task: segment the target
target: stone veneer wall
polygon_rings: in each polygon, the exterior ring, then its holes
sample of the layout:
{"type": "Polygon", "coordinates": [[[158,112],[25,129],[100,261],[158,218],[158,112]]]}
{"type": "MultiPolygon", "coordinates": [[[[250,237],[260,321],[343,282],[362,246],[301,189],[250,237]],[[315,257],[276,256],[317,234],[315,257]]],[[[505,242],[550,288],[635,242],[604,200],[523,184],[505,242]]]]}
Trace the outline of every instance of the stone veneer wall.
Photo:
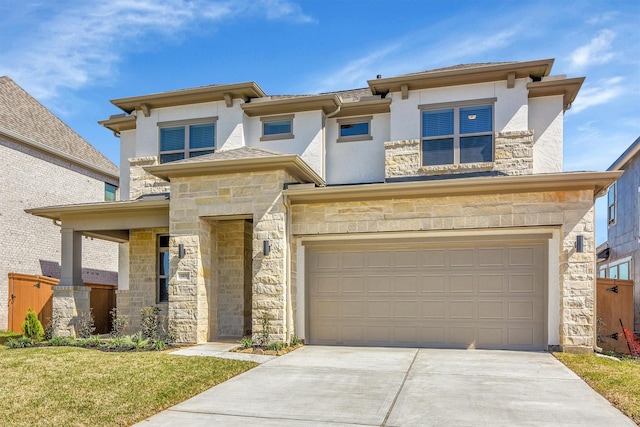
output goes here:
{"type": "Polygon", "coordinates": [[[248,173],[179,178],[171,179],[170,226],[172,238],[171,253],[177,264],[172,264],[172,284],[175,290],[170,299],[169,315],[178,325],[179,342],[202,342],[207,340],[210,334],[218,333],[210,322],[217,317],[219,285],[210,279],[216,276],[207,265],[211,258],[210,247],[216,243],[211,241],[211,230],[202,225],[220,216],[253,216],[252,251],[252,332],[260,333],[261,324],[260,320],[263,315],[271,315],[271,339],[281,341],[286,337],[286,255],[285,208],[281,194],[284,184],[297,182],[284,171],[269,171],[248,173]],[[182,259],[177,259],[177,246],[180,242],[185,245],[187,255],[182,259]],[[269,239],[272,251],[267,257],[262,254],[263,241],[269,239]]]}
{"type": "MultiPolygon", "coordinates": [[[[245,220],[217,221],[218,252],[216,262],[218,274],[218,335],[238,337],[244,335],[244,331],[245,267],[245,220]]],[[[252,241],[249,241],[249,248],[252,241]]]]}
{"type": "MultiPolygon", "coordinates": [[[[593,191],[587,190],[479,195],[331,203],[297,204],[292,206],[292,234],[297,237],[322,234],[375,233],[407,231],[467,229],[472,233],[476,229],[521,227],[526,232],[524,227],[555,226],[561,227],[562,246],[560,250],[560,343],[567,351],[592,351],[594,343],[595,307],[595,265],[594,252],[595,244],[593,198],[593,191]],[[584,236],[585,253],[576,253],[574,246],[578,233],[584,236]]],[[[292,254],[295,263],[296,252],[294,247],[292,254]]]]}
{"type": "Polygon", "coordinates": [[[129,252],[129,290],[116,290],[117,305],[120,315],[126,316],[128,320],[128,327],[126,333],[136,333],[140,328],[140,310],[145,307],[156,306],[160,307],[162,316],[168,316],[167,303],[157,304],[157,284],[156,280],[157,274],[157,234],[167,234],[169,230],[165,228],[150,228],[146,229],[130,229],[129,252]]]}
{"type": "Polygon", "coordinates": [[[385,142],[385,178],[437,175],[481,171],[498,171],[508,175],[528,175],[533,173],[533,151],[534,131],[513,131],[511,132],[500,132],[495,134],[494,162],[456,164],[452,165],[421,166],[421,139],[416,139],[385,142]]]}
{"type": "Polygon", "coordinates": [[[144,194],[152,194],[165,193],[169,192],[169,184],[165,181],[157,177],[146,172],[143,168],[147,166],[153,166],[158,164],[158,160],[156,156],[149,156],[147,157],[129,158],[130,168],[130,191],[129,198],[133,200],[144,194]]]}

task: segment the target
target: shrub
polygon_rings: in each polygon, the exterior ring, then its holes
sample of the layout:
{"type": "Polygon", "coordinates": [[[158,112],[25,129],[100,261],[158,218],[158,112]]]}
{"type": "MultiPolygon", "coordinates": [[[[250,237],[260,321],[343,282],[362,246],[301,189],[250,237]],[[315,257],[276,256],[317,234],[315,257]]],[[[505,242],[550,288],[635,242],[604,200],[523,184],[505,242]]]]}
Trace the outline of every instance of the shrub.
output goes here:
{"type": "Polygon", "coordinates": [[[10,338],[6,343],[7,347],[14,349],[17,348],[24,348],[33,346],[34,342],[29,338],[25,336],[17,338],[10,338]]]}
{"type": "Polygon", "coordinates": [[[120,314],[120,312],[117,308],[113,308],[110,312],[111,318],[111,327],[110,336],[113,338],[118,338],[123,336],[123,332],[126,327],[128,323],[127,317],[120,314]]]}
{"type": "Polygon", "coordinates": [[[243,349],[247,349],[253,347],[254,343],[252,338],[248,336],[244,336],[240,341],[240,344],[243,349]]]}
{"type": "Polygon", "coordinates": [[[48,318],[49,321],[44,329],[44,340],[51,340],[54,336],[55,332],[59,327],[61,323],[61,318],[58,312],[54,311],[51,318],[48,318]]]}
{"type": "Polygon", "coordinates": [[[22,337],[22,335],[20,334],[8,331],[0,331],[0,345],[7,343],[9,339],[14,339],[22,337]]]}
{"type": "Polygon", "coordinates": [[[273,342],[269,344],[267,348],[269,350],[275,351],[279,351],[286,347],[285,343],[279,342],[273,342]]]}
{"type": "Polygon", "coordinates": [[[175,343],[177,340],[177,330],[173,321],[167,320],[167,329],[165,330],[163,326],[163,333],[164,337],[163,339],[166,343],[170,345],[175,343]]]}
{"type": "Polygon", "coordinates": [[[49,345],[54,346],[65,346],[74,345],[75,341],[73,338],[69,337],[64,337],[54,336],[48,340],[49,345]]]}
{"type": "Polygon", "coordinates": [[[290,344],[291,346],[295,346],[302,343],[302,340],[298,337],[296,335],[292,335],[290,341],[291,341],[290,344]]]}
{"type": "Polygon", "coordinates": [[[259,319],[261,323],[262,329],[257,333],[256,343],[260,346],[265,346],[269,344],[270,338],[271,322],[272,318],[271,314],[267,312],[263,312],[259,319]]]}
{"type": "Polygon", "coordinates": [[[145,338],[142,333],[141,331],[137,333],[128,337],[129,341],[130,341],[132,346],[131,348],[137,350],[141,350],[146,348],[149,344],[149,338],[145,338]]]}
{"type": "Polygon", "coordinates": [[[91,308],[88,313],[86,312],[81,312],[78,319],[77,328],[77,334],[79,338],[83,339],[87,339],[91,337],[91,334],[96,330],[93,317],[91,308]]]}
{"type": "Polygon", "coordinates": [[[22,325],[22,329],[25,337],[29,339],[33,343],[37,342],[42,340],[44,335],[44,330],[41,323],[38,318],[36,313],[30,307],[27,312],[25,320],[22,325]]]}
{"type": "Polygon", "coordinates": [[[155,340],[153,343],[152,348],[157,351],[161,351],[166,349],[168,348],[168,344],[165,341],[161,340],[155,340]]]}
{"type": "Polygon", "coordinates": [[[152,307],[146,307],[141,310],[141,332],[143,337],[152,339],[153,340],[159,339],[160,325],[160,319],[159,315],[160,311],[159,307],[154,306],[152,307]]]}

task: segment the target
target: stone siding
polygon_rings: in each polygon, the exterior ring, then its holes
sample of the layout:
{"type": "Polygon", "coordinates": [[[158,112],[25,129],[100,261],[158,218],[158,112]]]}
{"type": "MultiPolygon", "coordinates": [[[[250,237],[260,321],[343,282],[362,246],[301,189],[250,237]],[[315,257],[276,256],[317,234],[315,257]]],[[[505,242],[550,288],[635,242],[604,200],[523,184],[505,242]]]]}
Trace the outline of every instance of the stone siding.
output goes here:
{"type": "MultiPolygon", "coordinates": [[[[216,229],[203,230],[204,224],[214,224],[216,217],[227,216],[253,217],[252,250],[252,332],[260,332],[262,316],[271,316],[271,339],[282,341],[286,334],[286,257],[285,208],[281,194],[284,184],[297,181],[283,171],[269,171],[249,173],[180,178],[172,178],[171,183],[170,226],[172,238],[171,257],[176,260],[175,271],[172,263],[172,285],[178,285],[178,278],[182,278],[170,301],[170,317],[178,323],[179,340],[185,342],[204,342],[209,336],[220,332],[220,324],[212,325],[211,320],[219,318],[221,283],[217,281],[218,273],[207,267],[212,257],[211,247],[216,248],[211,238],[212,232],[219,240],[219,223],[216,229]],[[182,259],[177,259],[177,246],[180,242],[185,245],[187,255],[182,259]],[[263,240],[269,240],[272,249],[268,257],[263,254],[263,240]]],[[[244,239],[240,233],[238,239],[244,239]]],[[[220,252],[220,243],[216,250],[220,252]]],[[[218,269],[220,264],[212,267],[218,269]]]]}
{"type": "Polygon", "coordinates": [[[292,206],[292,235],[303,236],[326,234],[381,233],[387,232],[467,229],[471,233],[478,229],[492,229],[520,227],[526,233],[526,227],[560,227],[562,243],[559,262],[560,270],[560,344],[567,350],[592,350],[594,333],[595,262],[594,255],[595,244],[593,198],[593,192],[588,190],[572,191],[478,195],[331,203],[297,204],[292,206]],[[585,253],[576,253],[574,245],[578,234],[584,235],[585,253]]]}
{"type": "Polygon", "coordinates": [[[416,139],[385,142],[385,178],[393,178],[449,174],[484,171],[494,171],[501,172],[507,175],[528,175],[533,173],[533,131],[515,131],[511,132],[500,132],[495,135],[494,162],[452,164],[451,165],[421,166],[421,139],[416,139]]]}
{"type": "Polygon", "coordinates": [[[147,229],[136,229],[130,230],[129,251],[129,290],[117,290],[116,295],[119,314],[127,317],[128,323],[127,333],[135,333],[140,329],[141,309],[145,307],[158,306],[161,310],[161,315],[167,317],[167,303],[157,304],[157,264],[158,260],[157,247],[157,239],[159,234],[168,234],[168,228],[149,228],[147,229]]]}
{"type": "MultiPolygon", "coordinates": [[[[114,179],[16,142],[8,138],[0,137],[0,188],[2,192],[2,201],[0,205],[0,238],[3,243],[0,248],[0,331],[8,328],[8,273],[16,273],[47,276],[60,279],[61,239],[60,228],[50,220],[27,214],[25,209],[45,206],[104,201],[104,182],[117,183],[114,179]]],[[[88,283],[116,284],[118,267],[118,244],[101,240],[84,238],[83,243],[83,280],[88,283]]]]}
{"type": "Polygon", "coordinates": [[[143,195],[148,194],[169,193],[169,184],[165,181],[155,176],[148,173],[144,170],[144,167],[158,165],[158,158],[154,156],[150,156],[146,157],[129,158],[130,168],[130,175],[129,180],[130,190],[129,199],[133,200],[143,195]]]}

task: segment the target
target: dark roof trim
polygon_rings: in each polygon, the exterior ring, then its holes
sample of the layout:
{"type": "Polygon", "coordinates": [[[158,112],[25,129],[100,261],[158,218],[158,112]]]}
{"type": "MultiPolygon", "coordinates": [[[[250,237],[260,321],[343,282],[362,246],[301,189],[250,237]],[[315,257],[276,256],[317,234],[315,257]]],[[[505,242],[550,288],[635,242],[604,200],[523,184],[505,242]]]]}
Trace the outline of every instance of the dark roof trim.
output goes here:
{"type": "Polygon", "coordinates": [[[622,170],[626,168],[627,164],[640,152],[640,137],[638,137],[622,154],[607,170],[612,171],[622,170]]]}

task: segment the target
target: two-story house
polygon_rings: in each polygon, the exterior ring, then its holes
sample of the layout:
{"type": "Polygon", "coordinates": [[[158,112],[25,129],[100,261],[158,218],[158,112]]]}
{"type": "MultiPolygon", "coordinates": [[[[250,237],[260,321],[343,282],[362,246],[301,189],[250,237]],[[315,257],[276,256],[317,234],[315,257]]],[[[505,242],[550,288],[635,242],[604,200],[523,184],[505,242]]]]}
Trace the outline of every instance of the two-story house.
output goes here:
{"type": "Polygon", "coordinates": [[[634,331],[640,331],[640,285],[637,280],[640,276],[640,267],[637,261],[640,257],[640,136],[625,151],[608,169],[608,171],[623,171],[622,175],[609,189],[607,193],[607,218],[608,222],[607,235],[607,241],[599,251],[598,276],[616,279],[634,280],[634,331]]]}
{"type": "Polygon", "coordinates": [[[312,344],[410,346],[592,351],[595,341],[595,276],[594,199],[619,176],[618,172],[562,172],[563,114],[573,101],[584,79],[550,75],[553,60],[464,65],[369,81],[365,89],[303,96],[269,96],[254,82],[216,85],[112,100],[125,113],[101,122],[121,139],[121,188],[128,201],[31,209],[31,213],[62,222],[70,294],[59,309],[83,303],[82,288],[74,286],[78,260],[72,256],[82,243],[77,236],[87,232],[122,241],[120,280],[118,306],[132,315],[143,306],[158,304],[177,328],[181,342],[203,342],[217,337],[259,333],[265,315],[271,318],[271,340],[287,340],[294,334],[312,344]]]}
{"type": "MultiPolygon", "coordinates": [[[[46,204],[81,203],[115,200],[119,182],[119,172],[117,167],[90,144],[8,77],[0,77],[0,189],[2,197],[0,206],[0,331],[9,327],[9,307],[17,297],[9,285],[9,274],[13,273],[61,278],[61,237],[59,224],[41,219],[25,213],[25,208],[46,204]]],[[[77,255],[82,258],[83,269],[78,271],[77,279],[88,283],[107,284],[116,284],[118,267],[118,245],[98,239],[91,240],[87,235],[83,252],[77,255]]]]}

